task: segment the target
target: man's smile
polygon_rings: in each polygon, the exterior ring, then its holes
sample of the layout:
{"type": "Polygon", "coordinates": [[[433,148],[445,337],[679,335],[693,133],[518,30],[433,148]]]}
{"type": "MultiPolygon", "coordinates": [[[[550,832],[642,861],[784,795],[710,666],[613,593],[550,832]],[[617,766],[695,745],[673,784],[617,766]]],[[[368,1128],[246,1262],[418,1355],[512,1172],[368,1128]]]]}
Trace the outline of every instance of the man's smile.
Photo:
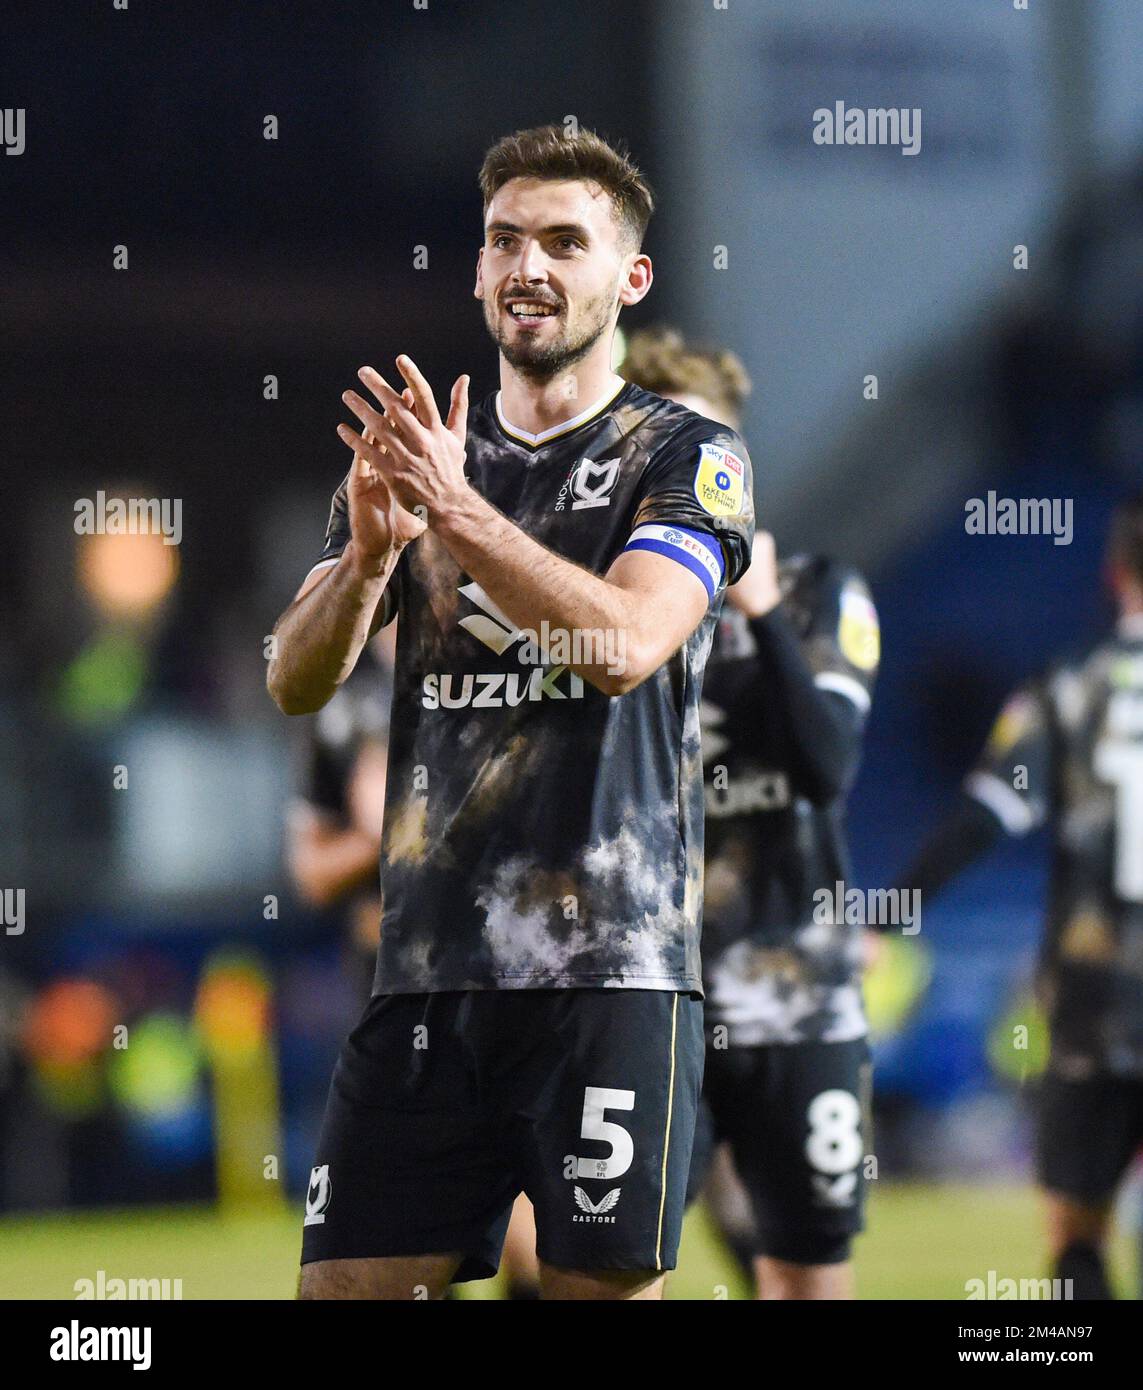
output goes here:
{"type": "Polygon", "coordinates": [[[546,299],[519,297],[514,297],[504,300],[506,313],[513,321],[531,327],[537,326],[545,320],[558,317],[560,312],[558,304],[546,299]]]}

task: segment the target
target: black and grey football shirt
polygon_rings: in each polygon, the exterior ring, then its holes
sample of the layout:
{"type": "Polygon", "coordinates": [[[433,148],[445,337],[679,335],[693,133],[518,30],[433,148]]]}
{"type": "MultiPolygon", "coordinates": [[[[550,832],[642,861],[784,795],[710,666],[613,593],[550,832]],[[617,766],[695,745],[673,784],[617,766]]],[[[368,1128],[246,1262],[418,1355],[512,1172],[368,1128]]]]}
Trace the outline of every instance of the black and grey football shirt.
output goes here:
{"type": "Polygon", "coordinates": [[[1041,984],[1050,1022],[1053,1067],[1078,1078],[1096,1070],[1143,1076],[1143,621],[1125,620],[1115,638],[1096,647],[1085,659],[1063,665],[1016,691],[998,717],[981,760],[965,782],[965,792],[988,808],[1007,832],[1020,835],[1046,823],[1050,828],[1052,849],[1047,924],[1043,945],[1041,984]]]}
{"type": "MultiPolygon", "coordinates": [[[[594,642],[610,658],[615,635],[522,633],[460,568],[430,530],[404,550],[388,587],[384,616],[400,615],[381,866],[384,903],[375,993],[604,986],[698,991],[703,835],[699,702],[703,671],[723,591],[748,566],[753,527],[751,467],[741,439],[720,425],[629,383],[615,394],[558,428],[533,436],[512,428],[500,414],[498,394],[473,407],[468,418],[465,471],[471,486],[532,537],[564,558],[601,576],[626,548],[646,548],[679,561],[708,589],[708,613],[676,653],[634,691],[609,698],[576,676],[560,640],[594,642]]],[[[334,563],[349,539],[345,483],[335,494],[321,563],[334,563]]]]}
{"type": "Polygon", "coordinates": [[[818,911],[817,892],[849,877],[843,797],[855,772],[880,651],[878,619],[868,588],[859,575],[823,557],[795,557],[779,566],[782,603],[764,618],[750,620],[728,604],[723,612],[708,666],[701,705],[706,785],[706,870],[703,941],[707,1023],[726,1025],[730,1045],[850,1041],[866,1034],[860,979],[862,956],[861,927],[818,911]]]}

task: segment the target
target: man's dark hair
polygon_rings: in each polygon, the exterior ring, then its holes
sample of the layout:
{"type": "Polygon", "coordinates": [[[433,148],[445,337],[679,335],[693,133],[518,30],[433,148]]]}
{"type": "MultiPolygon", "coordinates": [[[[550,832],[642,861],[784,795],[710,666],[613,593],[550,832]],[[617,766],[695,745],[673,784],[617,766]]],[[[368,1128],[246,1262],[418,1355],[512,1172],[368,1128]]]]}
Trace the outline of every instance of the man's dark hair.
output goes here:
{"type": "Polygon", "coordinates": [[[632,249],[639,249],[654,208],[653,192],[625,149],[613,146],[592,131],[582,130],[570,135],[559,125],[548,125],[515,132],[500,139],[486,152],[478,178],[485,212],[497,191],[511,179],[583,180],[594,183],[610,196],[615,215],[632,249]]]}

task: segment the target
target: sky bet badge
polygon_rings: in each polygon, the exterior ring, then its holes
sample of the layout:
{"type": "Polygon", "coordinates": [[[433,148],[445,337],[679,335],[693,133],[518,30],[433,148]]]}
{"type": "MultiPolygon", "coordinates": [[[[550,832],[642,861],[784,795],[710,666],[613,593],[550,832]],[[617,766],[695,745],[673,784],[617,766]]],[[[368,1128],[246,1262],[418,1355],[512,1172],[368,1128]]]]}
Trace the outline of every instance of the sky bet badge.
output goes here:
{"type": "Polygon", "coordinates": [[[876,667],[880,659],[880,639],[878,618],[874,605],[866,594],[848,585],[841,593],[838,644],[846,659],[860,670],[869,671],[876,667]]]}
{"type": "Polygon", "coordinates": [[[694,492],[699,503],[707,513],[715,516],[738,514],[742,509],[744,490],[744,463],[728,449],[709,443],[705,443],[700,446],[700,457],[695,477],[694,492]]]}

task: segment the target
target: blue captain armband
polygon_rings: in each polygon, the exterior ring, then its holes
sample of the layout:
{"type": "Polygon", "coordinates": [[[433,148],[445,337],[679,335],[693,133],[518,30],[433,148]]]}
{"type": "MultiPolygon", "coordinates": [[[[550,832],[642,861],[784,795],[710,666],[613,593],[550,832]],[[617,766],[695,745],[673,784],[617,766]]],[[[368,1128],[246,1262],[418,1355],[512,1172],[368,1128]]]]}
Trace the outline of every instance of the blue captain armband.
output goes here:
{"type": "Polygon", "coordinates": [[[644,550],[663,555],[679,563],[696,575],[705,586],[709,599],[713,598],[721,583],[725,572],[725,564],[720,543],[710,535],[700,531],[680,526],[647,523],[640,525],[633,531],[624,549],[628,551],[644,550]]]}

